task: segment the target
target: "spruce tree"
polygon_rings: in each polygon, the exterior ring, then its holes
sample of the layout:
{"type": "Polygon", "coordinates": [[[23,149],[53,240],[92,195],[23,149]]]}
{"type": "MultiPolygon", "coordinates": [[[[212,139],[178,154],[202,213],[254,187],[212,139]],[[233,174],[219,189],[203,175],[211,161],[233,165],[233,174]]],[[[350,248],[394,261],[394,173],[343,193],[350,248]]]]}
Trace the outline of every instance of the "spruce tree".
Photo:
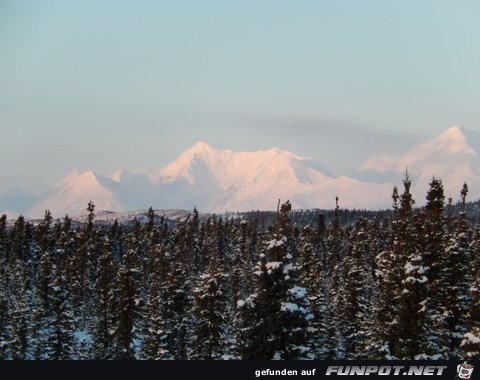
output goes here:
{"type": "Polygon", "coordinates": [[[52,328],[51,323],[52,312],[51,295],[56,267],[56,265],[52,262],[51,253],[47,251],[43,253],[40,259],[37,278],[35,296],[35,307],[33,315],[33,333],[36,337],[35,359],[48,359],[50,356],[49,337],[52,328]]]}
{"type": "Polygon", "coordinates": [[[279,210],[276,227],[271,240],[266,243],[265,250],[255,268],[255,274],[257,278],[257,291],[245,299],[238,302],[238,306],[243,310],[244,325],[242,355],[243,359],[291,359],[308,358],[311,354],[309,348],[305,346],[307,339],[306,334],[309,324],[309,320],[313,317],[309,309],[309,304],[305,288],[299,286],[296,273],[297,268],[292,253],[294,249],[290,246],[291,228],[288,214],[292,208],[288,200],[279,210]]]}
{"type": "Polygon", "coordinates": [[[329,352],[334,351],[333,346],[328,341],[327,337],[332,335],[330,330],[331,326],[331,317],[329,314],[329,306],[326,299],[326,281],[325,266],[323,260],[325,254],[324,249],[324,230],[320,231],[314,229],[309,224],[303,228],[298,251],[299,255],[298,264],[300,285],[307,290],[312,314],[315,317],[310,321],[310,325],[308,331],[308,345],[312,348],[314,359],[323,359],[328,358],[329,352]],[[318,237],[317,234],[323,234],[318,237]]]}
{"type": "Polygon", "coordinates": [[[94,212],[95,206],[93,202],[89,202],[87,208],[88,213],[87,218],[87,222],[82,230],[79,234],[78,250],[72,259],[69,264],[69,280],[73,298],[74,313],[77,319],[76,323],[80,329],[84,330],[90,326],[90,316],[94,314],[94,308],[92,304],[93,298],[93,283],[95,267],[93,263],[98,259],[100,248],[96,245],[97,240],[96,231],[94,227],[94,220],[95,216],[94,212]]]}
{"type": "Polygon", "coordinates": [[[448,230],[444,214],[445,200],[443,185],[441,180],[434,177],[430,183],[430,187],[427,193],[427,202],[425,208],[426,214],[425,225],[421,233],[422,237],[420,247],[423,252],[423,256],[425,267],[428,268],[428,304],[430,324],[435,327],[431,331],[432,350],[438,353],[444,350],[446,330],[445,332],[445,320],[446,310],[449,306],[449,302],[437,289],[446,289],[448,280],[446,271],[448,270],[447,260],[447,232],[448,230]]]}
{"type": "Polygon", "coordinates": [[[187,222],[180,223],[177,227],[174,239],[171,246],[167,247],[166,258],[166,273],[161,284],[161,309],[162,333],[159,345],[158,359],[188,359],[189,354],[188,349],[191,333],[192,325],[192,315],[191,308],[193,303],[193,299],[191,291],[192,286],[190,273],[191,261],[190,252],[188,249],[191,243],[187,231],[187,222]]]}
{"type": "Polygon", "coordinates": [[[6,214],[2,214],[0,217],[0,261],[1,259],[3,263],[8,261],[8,252],[7,247],[8,241],[6,225],[7,218],[6,214]]]}
{"type": "Polygon", "coordinates": [[[117,273],[118,285],[116,295],[118,302],[116,321],[117,325],[115,330],[114,339],[114,359],[131,360],[135,358],[134,338],[136,337],[136,324],[139,301],[138,295],[139,283],[138,276],[139,266],[138,257],[132,244],[128,249],[123,258],[123,262],[120,266],[117,273]]]}
{"type": "Polygon", "coordinates": [[[408,246],[404,248],[407,256],[404,268],[399,309],[398,324],[398,333],[399,340],[396,348],[395,355],[402,359],[425,359],[428,355],[427,307],[428,287],[427,269],[424,262],[423,256],[416,246],[417,239],[412,230],[411,226],[406,226],[405,236],[407,240],[403,242],[408,246]]]}
{"type": "Polygon", "coordinates": [[[118,287],[117,280],[118,267],[112,252],[105,246],[105,250],[98,260],[98,275],[95,286],[96,298],[96,314],[93,338],[93,359],[112,359],[114,356],[114,338],[117,326],[117,301],[115,291],[118,287]]]}
{"type": "Polygon", "coordinates": [[[342,300],[338,310],[340,313],[339,319],[340,320],[346,358],[353,359],[366,359],[370,358],[370,345],[372,328],[371,323],[372,316],[371,313],[374,293],[372,272],[369,260],[370,252],[368,232],[368,223],[366,219],[361,218],[356,223],[350,235],[350,248],[348,253],[344,258],[342,267],[344,275],[339,292],[342,300]]]}
{"type": "Polygon", "coordinates": [[[14,264],[10,287],[9,291],[10,295],[8,304],[9,304],[11,323],[11,338],[9,350],[11,359],[16,360],[23,360],[30,359],[32,354],[31,349],[34,342],[32,338],[30,329],[31,323],[31,310],[28,303],[29,293],[25,286],[26,281],[25,278],[24,267],[22,261],[17,259],[14,264]]]}
{"type": "Polygon", "coordinates": [[[344,231],[340,222],[340,210],[338,200],[336,196],[336,205],[333,218],[328,228],[325,245],[326,249],[325,258],[325,265],[326,265],[324,293],[323,298],[328,309],[323,312],[329,316],[331,327],[327,329],[327,358],[333,358],[335,359],[344,357],[344,343],[341,335],[340,322],[338,319],[340,314],[339,310],[341,306],[342,299],[339,290],[341,282],[342,272],[342,262],[345,255],[346,247],[344,236],[344,231]]]}
{"type": "Polygon", "coordinates": [[[8,249],[7,246],[8,244],[6,226],[6,215],[4,214],[0,216],[0,360],[8,359],[9,331],[9,323],[10,319],[9,310],[9,304],[8,273],[8,258],[7,253],[8,249]]]}
{"type": "Polygon", "coordinates": [[[228,317],[231,322],[229,325],[231,333],[231,344],[230,348],[234,355],[239,355],[241,337],[242,319],[237,306],[238,301],[244,299],[253,292],[254,282],[253,266],[251,257],[248,248],[249,232],[249,223],[243,219],[237,224],[239,225],[233,238],[234,252],[229,276],[230,282],[230,295],[227,300],[228,301],[227,310],[228,317]]]}
{"type": "Polygon", "coordinates": [[[444,311],[447,334],[446,339],[448,350],[448,358],[462,359],[463,355],[459,350],[460,343],[464,335],[468,329],[468,322],[470,303],[470,287],[472,278],[469,266],[471,259],[471,234],[467,219],[465,210],[466,204],[466,197],[468,193],[468,187],[464,183],[461,193],[461,209],[457,221],[454,234],[450,239],[446,252],[445,265],[444,271],[445,275],[444,297],[448,299],[448,302],[444,302],[444,311]]]}
{"type": "Polygon", "coordinates": [[[149,360],[163,359],[162,355],[166,353],[164,349],[164,343],[166,331],[165,328],[169,328],[165,319],[166,316],[162,312],[164,308],[162,295],[164,291],[163,287],[169,270],[169,266],[167,248],[161,244],[156,244],[150,252],[150,258],[152,269],[149,279],[149,287],[147,304],[145,310],[143,333],[143,338],[141,350],[141,358],[149,360]]]}
{"type": "Polygon", "coordinates": [[[404,269],[406,258],[410,255],[412,227],[411,223],[414,201],[410,192],[411,181],[407,172],[403,182],[404,190],[401,196],[395,186],[393,190],[392,196],[393,204],[393,216],[388,237],[388,241],[383,252],[379,253],[375,259],[375,277],[377,294],[374,308],[375,322],[375,346],[371,349],[377,352],[378,357],[389,359],[397,358],[401,355],[399,346],[401,343],[399,335],[402,331],[399,325],[398,311],[402,296],[401,291],[403,287],[404,269]]]}
{"type": "Polygon", "coordinates": [[[54,280],[49,297],[51,314],[49,317],[50,321],[48,343],[48,350],[49,354],[48,359],[53,360],[68,360],[73,358],[74,341],[73,330],[74,323],[73,312],[69,297],[69,291],[65,275],[59,271],[54,270],[54,280]]]}
{"type": "Polygon", "coordinates": [[[226,354],[227,349],[226,340],[226,297],[225,290],[226,274],[222,273],[219,267],[218,258],[218,245],[214,243],[210,248],[211,252],[210,264],[208,269],[205,273],[201,275],[197,285],[193,291],[195,298],[195,305],[194,309],[195,321],[192,343],[192,349],[190,357],[193,359],[221,359],[223,354],[226,354]]]}
{"type": "Polygon", "coordinates": [[[470,307],[468,315],[468,330],[464,335],[460,346],[462,350],[462,356],[467,359],[474,360],[480,360],[480,226],[477,224],[471,245],[471,260],[467,272],[472,274],[472,283],[470,289],[470,307]]]}

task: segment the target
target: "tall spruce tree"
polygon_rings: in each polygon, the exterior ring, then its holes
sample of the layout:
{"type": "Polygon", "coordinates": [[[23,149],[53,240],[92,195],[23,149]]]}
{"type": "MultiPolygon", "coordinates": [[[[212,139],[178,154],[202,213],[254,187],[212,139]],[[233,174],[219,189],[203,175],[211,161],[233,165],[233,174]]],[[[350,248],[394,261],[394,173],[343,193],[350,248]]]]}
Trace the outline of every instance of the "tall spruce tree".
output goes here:
{"type": "Polygon", "coordinates": [[[310,357],[310,349],[304,345],[307,341],[306,332],[312,315],[309,309],[309,304],[305,288],[299,286],[296,273],[296,267],[289,240],[292,236],[291,227],[288,215],[291,209],[291,205],[288,201],[279,208],[276,226],[271,240],[266,243],[265,250],[255,268],[255,274],[257,278],[257,291],[249,296],[246,300],[240,300],[238,304],[243,311],[245,325],[243,338],[242,357],[246,359],[297,359],[310,357]]]}
{"type": "Polygon", "coordinates": [[[165,288],[164,288],[169,270],[169,260],[167,247],[163,244],[159,243],[154,246],[150,252],[151,257],[149,259],[153,268],[148,281],[149,285],[148,298],[145,311],[143,331],[143,338],[141,350],[141,355],[143,359],[155,360],[160,359],[170,359],[170,358],[166,342],[170,326],[167,313],[165,312],[168,308],[167,304],[163,304],[164,299],[165,288]]]}
{"type": "Polygon", "coordinates": [[[412,216],[414,201],[410,191],[411,181],[407,172],[403,182],[404,188],[403,194],[399,194],[398,189],[394,187],[392,196],[393,204],[393,218],[391,223],[389,237],[384,251],[377,255],[375,259],[375,275],[377,294],[374,311],[375,319],[375,346],[371,348],[377,352],[379,356],[389,359],[401,357],[401,335],[402,331],[399,324],[399,307],[401,303],[405,263],[407,257],[411,254],[412,236],[412,216]]]}
{"type": "Polygon", "coordinates": [[[114,256],[109,247],[105,246],[105,250],[98,260],[98,274],[95,286],[96,298],[96,315],[93,333],[93,349],[92,355],[94,359],[111,359],[115,357],[114,346],[114,338],[117,327],[118,303],[115,292],[118,287],[117,278],[118,266],[114,256]]]}
{"type": "Polygon", "coordinates": [[[135,358],[134,338],[136,338],[136,322],[138,318],[139,294],[138,295],[139,285],[139,280],[138,276],[139,270],[139,262],[137,253],[135,247],[135,239],[131,237],[127,250],[122,263],[119,267],[117,274],[118,283],[116,295],[118,302],[116,321],[117,323],[114,336],[114,356],[116,359],[131,360],[135,358]]]}
{"type": "Polygon", "coordinates": [[[397,329],[398,343],[396,347],[395,355],[402,359],[424,359],[428,357],[429,351],[429,336],[428,319],[427,315],[428,311],[428,269],[425,265],[422,249],[419,249],[418,236],[418,228],[423,228],[424,214],[417,218],[412,218],[409,223],[404,226],[402,248],[405,257],[405,261],[402,273],[402,282],[397,329]]]}
{"type": "Polygon", "coordinates": [[[49,297],[51,314],[47,317],[50,319],[48,329],[49,329],[48,344],[48,359],[53,360],[66,360],[73,359],[74,351],[74,342],[73,329],[74,323],[73,310],[70,302],[68,284],[64,275],[57,267],[54,267],[53,276],[54,277],[49,297]]]}
{"type": "Polygon", "coordinates": [[[344,357],[344,345],[343,338],[341,334],[340,323],[338,319],[341,314],[337,311],[340,309],[342,300],[339,290],[341,282],[342,262],[345,255],[346,247],[344,236],[344,230],[341,225],[340,220],[340,211],[338,197],[335,198],[336,205],[333,218],[327,231],[327,235],[325,244],[326,248],[325,259],[326,270],[325,275],[324,300],[326,301],[325,306],[329,308],[325,312],[330,318],[331,328],[327,329],[327,344],[328,350],[327,357],[336,359],[344,357]]]}
{"type": "Polygon", "coordinates": [[[470,306],[468,316],[468,330],[464,335],[460,346],[462,351],[462,356],[467,359],[474,360],[480,360],[480,225],[476,225],[470,248],[471,250],[471,258],[467,272],[472,274],[472,281],[470,289],[470,306]]]}
{"type": "Polygon", "coordinates": [[[423,237],[421,240],[420,248],[423,252],[424,263],[426,268],[428,268],[428,312],[431,326],[436,326],[432,329],[430,338],[432,345],[432,350],[438,353],[444,351],[446,330],[445,321],[446,309],[449,307],[448,302],[443,295],[438,292],[438,289],[446,289],[448,280],[447,268],[447,245],[448,237],[447,233],[448,229],[446,222],[444,213],[445,205],[445,199],[443,185],[441,180],[434,177],[430,183],[430,187],[426,195],[427,202],[425,208],[426,213],[425,226],[421,233],[423,237]]]}
{"type": "Polygon", "coordinates": [[[77,251],[73,258],[69,261],[69,279],[73,302],[74,313],[76,317],[76,324],[80,329],[84,330],[90,326],[90,316],[94,314],[92,302],[93,300],[93,282],[95,267],[93,263],[99,255],[97,244],[97,232],[94,227],[95,209],[95,204],[90,201],[87,207],[88,214],[87,217],[87,222],[78,237],[79,242],[77,251]]]}
{"type": "Polygon", "coordinates": [[[49,344],[49,336],[51,332],[51,319],[52,313],[51,294],[55,273],[56,265],[52,262],[51,253],[48,250],[41,255],[38,272],[35,295],[35,307],[33,315],[33,333],[36,337],[35,359],[48,359],[50,355],[49,344]]]}
{"type": "Polygon", "coordinates": [[[32,358],[32,350],[34,342],[31,333],[31,309],[28,302],[29,296],[29,291],[26,287],[25,269],[22,261],[17,259],[12,268],[8,302],[10,314],[11,326],[11,339],[9,343],[9,347],[10,359],[17,360],[24,360],[32,358]]]}
{"type": "Polygon", "coordinates": [[[315,232],[309,225],[303,228],[301,238],[299,239],[298,260],[299,284],[307,290],[311,311],[313,316],[308,331],[308,344],[312,349],[313,355],[316,359],[320,359],[327,354],[325,349],[327,345],[326,336],[327,325],[329,322],[325,310],[323,294],[321,294],[322,281],[324,277],[324,270],[318,249],[319,245],[314,236],[315,232]]]}
{"type": "Polygon", "coordinates": [[[374,293],[372,271],[369,257],[370,253],[368,231],[369,229],[368,220],[361,218],[356,223],[350,234],[350,248],[343,261],[342,269],[344,274],[339,291],[342,301],[339,305],[338,311],[340,312],[339,321],[341,324],[341,331],[344,341],[345,357],[349,359],[366,359],[371,358],[370,349],[370,345],[372,328],[371,323],[372,315],[371,315],[374,293]]]}
{"type": "Polygon", "coordinates": [[[445,283],[444,287],[445,291],[444,297],[448,299],[448,303],[444,302],[443,310],[445,315],[447,354],[449,358],[461,359],[464,355],[459,348],[461,341],[468,329],[468,322],[470,303],[470,287],[472,280],[472,275],[469,267],[471,260],[471,232],[468,223],[465,210],[466,204],[466,197],[468,193],[468,186],[464,183],[461,193],[461,207],[454,232],[447,245],[444,270],[445,276],[445,283]]]}
{"type": "Polygon", "coordinates": [[[0,360],[8,359],[8,349],[10,337],[9,330],[9,323],[10,319],[9,306],[8,271],[7,264],[8,266],[7,243],[8,245],[6,225],[6,215],[4,214],[0,216],[0,360]]]}
{"type": "Polygon", "coordinates": [[[189,355],[189,344],[191,336],[192,324],[192,308],[193,302],[191,276],[190,269],[192,264],[189,237],[187,225],[188,221],[178,224],[172,246],[169,246],[167,253],[167,264],[166,275],[161,286],[161,317],[163,322],[161,339],[158,353],[159,359],[175,359],[177,360],[188,359],[189,355]]]}
{"type": "Polygon", "coordinates": [[[221,359],[223,355],[227,353],[226,335],[227,331],[226,320],[226,303],[225,285],[227,275],[221,271],[218,261],[218,245],[214,242],[210,247],[211,252],[209,268],[205,273],[201,275],[197,285],[193,291],[195,298],[195,305],[194,309],[195,321],[192,343],[192,348],[190,356],[193,359],[221,359]]]}

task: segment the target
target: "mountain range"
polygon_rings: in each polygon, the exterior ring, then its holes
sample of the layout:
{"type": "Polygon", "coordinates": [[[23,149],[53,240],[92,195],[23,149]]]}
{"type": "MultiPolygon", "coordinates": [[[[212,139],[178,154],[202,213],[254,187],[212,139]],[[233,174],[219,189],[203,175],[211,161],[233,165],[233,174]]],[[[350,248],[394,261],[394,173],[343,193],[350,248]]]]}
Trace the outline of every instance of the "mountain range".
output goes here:
{"type": "Polygon", "coordinates": [[[94,201],[97,210],[124,211],[143,209],[151,206],[157,209],[198,209],[205,212],[214,212],[260,210],[275,210],[278,199],[290,199],[295,208],[334,208],[337,195],[341,208],[374,209],[389,208],[391,204],[391,193],[394,185],[400,186],[407,169],[413,181],[413,194],[418,204],[422,204],[430,181],[435,176],[442,179],[447,195],[457,200],[462,183],[467,182],[471,190],[469,199],[477,199],[480,195],[480,134],[454,125],[439,136],[414,147],[403,155],[395,156],[385,153],[376,153],[345,175],[335,176],[319,162],[278,148],[254,152],[237,152],[216,148],[204,142],[196,143],[163,169],[149,174],[136,174],[122,169],[107,177],[90,170],[82,172],[75,170],[52,188],[51,193],[27,209],[13,211],[22,212],[29,217],[40,217],[48,208],[56,218],[68,214],[72,216],[84,213],[88,201],[94,201]]]}

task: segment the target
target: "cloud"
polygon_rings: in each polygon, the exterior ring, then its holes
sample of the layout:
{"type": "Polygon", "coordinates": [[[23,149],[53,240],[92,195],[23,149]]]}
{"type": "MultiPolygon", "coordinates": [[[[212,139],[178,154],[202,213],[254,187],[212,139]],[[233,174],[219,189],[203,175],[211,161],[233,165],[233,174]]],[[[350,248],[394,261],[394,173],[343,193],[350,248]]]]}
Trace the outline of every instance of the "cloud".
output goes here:
{"type": "Polygon", "coordinates": [[[411,148],[415,141],[412,137],[389,128],[376,128],[368,126],[358,121],[345,118],[330,118],[314,117],[310,118],[282,117],[271,118],[263,117],[246,119],[244,123],[255,133],[256,139],[291,150],[301,155],[317,159],[334,172],[338,174],[354,167],[358,167],[358,163],[366,160],[375,152],[388,152],[372,160],[369,166],[376,165],[378,171],[384,166],[388,166],[388,158],[411,148]]]}
{"type": "Polygon", "coordinates": [[[247,118],[245,121],[250,125],[289,134],[290,133],[296,133],[300,132],[305,133],[317,133],[336,134],[339,132],[353,132],[359,129],[365,129],[364,126],[356,122],[344,119],[313,118],[297,117],[293,117],[279,117],[271,118],[265,117],[247,118]]]}

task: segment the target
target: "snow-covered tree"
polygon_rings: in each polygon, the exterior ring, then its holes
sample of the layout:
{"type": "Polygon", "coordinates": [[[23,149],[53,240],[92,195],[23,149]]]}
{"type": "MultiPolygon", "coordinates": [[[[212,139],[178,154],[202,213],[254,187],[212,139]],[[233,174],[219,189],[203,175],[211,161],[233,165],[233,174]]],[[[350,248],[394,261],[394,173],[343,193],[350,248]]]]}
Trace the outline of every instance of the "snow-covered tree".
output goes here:
{"type": "Polygon", "coordinates": [[[227,353],[226,335],[227,331],[226,320],[226,308],[227,304],[225,291],[224,289],[227,275],[220,270],[218,262],[218,253],[216,243],[211,248],[211,253],[210,264],[208,270],[200,276],[197,286],[193,290],[195,298],[195,305],[194,309],[195,321],[192,342],[192,347],[190,357],[193,359],[220,359],[223,355],[227,353]]]}
{"type": "Polygon", "coordinates": [[[123,258],[123,261],[119,268],[117,273],[118,285],[116,297],[118,304],[117,308],[116,325],[114,336],[114,359],[130,360],[134,358],[135,351],[134,348],[134,338],[136,337],[135,326],[139,301],[138,294],[139,283],[138,276],[139,266],[138,257],[133,244],[134,241],[130,241],[131,246],[127,248],[127,251],[123,258]]]}
{"type": "Polygon", "coordinates": [[[11,330],[11,338],[9,345],[10,358],[14,360],[21,360],[30,359],[34,341],[31,337],[31,309],[28,303],[28,290],[25,286],[25,272],[21,260],[16,260],[13,269],[11,280],[9,303],[11,330]]]}
{"type": "Polygon", "coordinates": [[[468,323],[468,330],[464,335],[460,346],[463,352],[464,357],[471,360],[480,360],[480,226],[477,225],[472,241],[471,248],[471,260],[468,268],[468,272],[471,273],[473,278],[470,290],[470,309],[468,314],[469,318],[468,323]]]}
{"type": "Polygon", "coordinates": [[[95,359],[112,359],[114,356],[114,338],[117,326],[116,324],[117,312],[117,300],[115,296],[115,291],[118,285],[117,280],[118,267],[113,254],[106,246],[104,253],[99,257],[97,266],[98,270],[98,274],[95,286],[96,298],[96,315],[93,333],[93,338],[92,357],[95,359]]]}
{"type": "Polygon", "coordinates": [[[371,335],[373,330],[371,325],[372,317],[372,308],[374,293],[374,284],[369,256],[371,255],[368,235],[369,227],[367,219],[359,219],[350,233],[350,247],[349,251],[345,257],[342,266],[344,274],[339,291],[340,292],[341,302],[338,306],[339,318],[341,325],[341,332],[344,343],[345,357],[349,359],[366,359],[371,358],[370,347],[371,335]]]}
{"type": "Polygon", "coordinates": [[[408,173],[405,174],[403,194],[399,194],[398,189],[394,187],[392,196],[393,204],[393,217],[384,250],[375,257],[376,302],[374,308],[374,315],[375,323],[374,327],[375,335],[373,352],[378,352],[378,357],[383,357],[388,359],[397,358],[401,350],[399,346],[401,342],[399,334],[401,332],[398,315],[401,302],[405,263],[411,252],[412,240],[412,216],[414,201],[410,191],[411,183],[408,173]]]}
{"type": "Polygon", "coordinates": [[[471,232],[468,223],[465,210],[468,188],[465,183],[461,191],[461,210],[459,214],[454,232],[447,245],[444,270],[445,274],[444,297],[448,302],[444,302],[444,311],[446,327],[446,335],[445,339],[448,347],[448,357],[458,359],[463,358],[463,354],[459,348],[461,341],[468,329],[468,324],[470,304],[470,287],[472,279],[472,273],[469,267],[471,260],[471,232]]]}
{"type": "Polygon", "coordinates": [[[280,209],[276,226],[271,240],[266,243],[265,250],[255,268],[257,283],[256,291],[244,300],[237,301],[243,312],[244,321],[242,357],[246,359],[291,359],[308,358],[310,354],[310,348],[306,346],[308,326],[313,316],[310,312],[306,289],[299,286],[296,276],[296,267],[289,240],[291,236],[291,228],[288,216],[291,206],[288,200],[280,209]]]}
{"type": "Polygon", "coordinates": [[[48,359],[53,360],[66,360],[73,359],[74,351],[74,340],[73,331],[74,321],[73,312],[69,297],[69,291],[64,274],[54,269],[54,279],[49,296],[50,307],[51,313],[48,317],[49,321],[48,348],[48,359]]]}
{"type": "Polygon", "coordinates": [[[419,241],[420,248],[422,252],[425,267],[428,268],[428,312],[431,326],[436,326],[432,329],[430,338],[437,348],[432,348],[438,353],[445,350],[441,347],[445,346],[445,310],[448,306],[449,301],[443,295],[438,292],[440,288],[444,289],[447,285],[448,279],[446,260],[447,252],[447,226],[444,213],[445,205],[445,199],[443,185],[441,180],[434,177],[431,182],[426,198],[427,202],[425,206],[425,218],[424,225],[418,235],[423,237],[419,241]]]}
{"type": "Polygon", "coordinates": [[[346,250],[345,232],[340,223],[340,210],[338,200],[336,196],[336,207],[334,211],[334,216],[327,230],[325,245],[325,263],[326,269],[324,279],[326,283],[324,288],[325,292],[322,298],[326,301],[325,306],[329,309],[324,311],[325,315],[329,316],[331,327],[326,330],[327,335],[326,339],[327,347],[327,357],[336,359],[344,357],[344,345],[339,318],[341,314],[337,311],[341,308],[342,299],[339,291],[342,278],[342,264],[346,250]]]}
{"type": "Polygon", "coordinates": [[[193,302],[191,276],[190,277],[191,260],[189,248],[190,244],[188,237],[187,223],[183,222],[177,226],[172,246],[167,247],[165,254],[166,260],[166,274],[161,284],[161,323],[159,350],[157,355],[159,359],[175,359],[177,360],[188,359],[189,355],[188,349],[191,337],[192,323],[193,325],[192,306],[193,302]]]}
{"type": "Polygon", "coordinates": [[[322,281],[324,278],[324,267],[320,256],[325,254],[321,250],[321,246],[318,241],[315,241],[315,231],[310,225],[303,227],[298,249],[298,272],[300,286],[304,287],[307,291],[311,312],[314,317],[310,322],[308,333],[308,344],[312,349],[312,353],[315,358],[320,359],[327,355],[326,349],[327,343],[325,337],[327,336],[325,333],[328,328],[329,321],[324,302],[325,301],[322,286],[322,281]]]}

